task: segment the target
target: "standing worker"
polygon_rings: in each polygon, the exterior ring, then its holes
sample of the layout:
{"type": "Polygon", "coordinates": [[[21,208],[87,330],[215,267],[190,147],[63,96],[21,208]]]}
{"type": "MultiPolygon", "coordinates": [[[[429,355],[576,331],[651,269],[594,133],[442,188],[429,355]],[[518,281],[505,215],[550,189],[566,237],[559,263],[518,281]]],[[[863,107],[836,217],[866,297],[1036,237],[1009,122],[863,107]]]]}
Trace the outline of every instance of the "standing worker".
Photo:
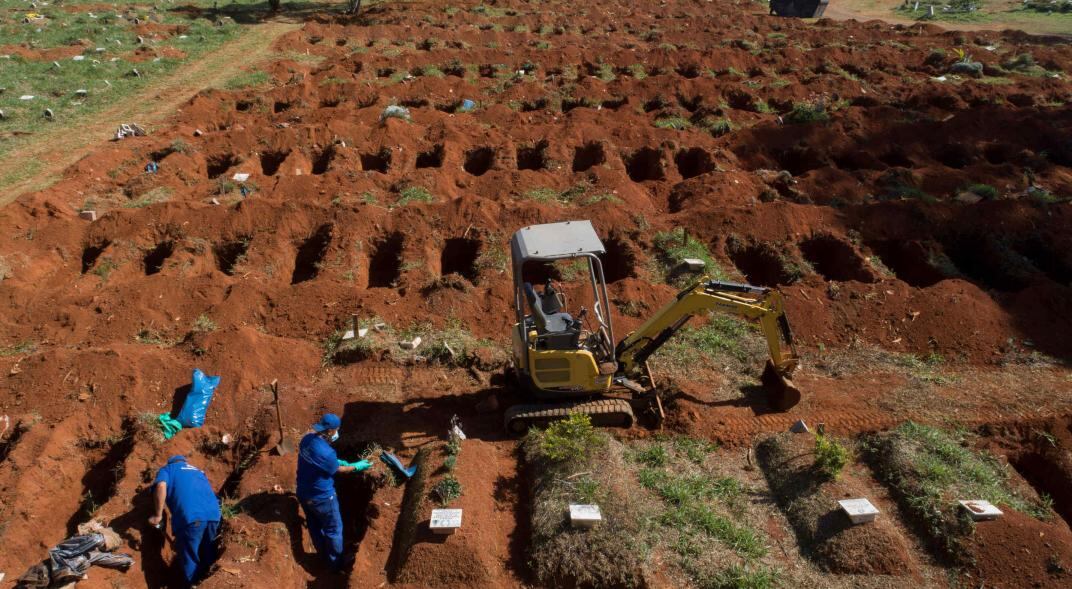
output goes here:
{"type": "Polygon", "coordinates": [[[153,484],[155,515],[149,518],[149,523],[158,528],[162,520],[165,503],[171,515],[171,527],[175,540],[174,549],[187,586],[201,580],[217,556],[217,541],[221,514],[219,502],[205,474],[200,470],[188,464],[184,456],[179,455],[170,457],[166,466],[159,470],[153,484]]]}
{"type": "Polygon", "coordinates": [[[334,477],[335,473],[361,472],[370,468],[371,463],[365,459],[352,464],[339,459],[331,444],[339,438],[340,419],[336,414],[326,413],[300,441],[297,471],[297,496],[301,504],[312,539],[317,551],[333,571],[341,571],[346,563],[342,560],[343,542],[343,532],[338,498],[335,491],[334,477]]]}

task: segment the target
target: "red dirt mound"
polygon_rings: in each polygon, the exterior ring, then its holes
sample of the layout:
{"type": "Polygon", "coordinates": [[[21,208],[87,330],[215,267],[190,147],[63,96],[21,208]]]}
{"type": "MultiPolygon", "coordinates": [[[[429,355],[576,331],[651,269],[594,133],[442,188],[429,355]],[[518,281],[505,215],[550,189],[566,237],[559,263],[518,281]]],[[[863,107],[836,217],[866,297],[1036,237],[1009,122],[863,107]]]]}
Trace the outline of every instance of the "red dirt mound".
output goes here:
{"type": "Polygon", "coordinates": [[[1062,519],[1049,523],[1041,522],[1027,515],[1003,507],[1004,517],[995,521],[976,523],[974,534],[969,543],[971,555],[976,564],[973,574],[965,574],[971,584],[1006,589],[1053,587],[1065,586],[1072,581],[1072,535],[1067,524],[1062,519]]]}

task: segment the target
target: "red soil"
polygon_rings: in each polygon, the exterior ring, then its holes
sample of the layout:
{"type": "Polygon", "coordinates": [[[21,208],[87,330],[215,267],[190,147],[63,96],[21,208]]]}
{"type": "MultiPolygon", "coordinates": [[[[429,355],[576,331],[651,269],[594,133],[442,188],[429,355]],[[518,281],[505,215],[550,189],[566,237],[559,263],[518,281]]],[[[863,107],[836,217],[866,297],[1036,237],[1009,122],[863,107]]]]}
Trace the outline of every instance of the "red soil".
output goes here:
{"type": "MultiPolygon", "coordinates": [[[[62,182],[0,210],[0,316],[0,411],[24,417],[28,429],[0,465],[1,571],[21,571],[64,535],[89,491],[105,519],[119,518],[143,568],[123,578],[132,587],[157,586],[168,550],[144,528],[144,473],[183,450],[219,485],[232,476],[235,496],[254,502],[228,525],[226,567],[204,586],[291,586],[322,580],[293,502],[293,459],[264,456],[236,475],[241,456],[208,451],[224,432],[253,440],[250,448],[267,450],[272,413],[264,384],[278,377],[284,386],[283,408],[294,439],[321,409],[341,411],[350,441],[380,441],[410,459],[418,446],[443,437],[452,412],[473,423],[477,439],[459,462],[465,506],[479,521],[442,545],[417,544],[411,582],[518,586],[523,559],[505,537],[516,534],[513,467],[496,415],[477,415],[472,407],[487,394],[487,375],[370,365],[323,367],[321,343],[355,313],[396,325],[457,319],[476,335],[503,343],[512,318],[510,282],[500,266],[509,234],[524,224],[590,217],[611,247],[607,266],[619,337],[674,294],[650,273],[654,232],[682,226],[708,246],[728,275],[783,289],[794,329],[810,354],[859,342],[920,354],[938,351],[968,374],[967,381],[938,388],[925,412],[955,405],[967,421],[1067,409],[1067,396],[1031,392],[1068,389],[1063,369],[1037,370],[1010,387],[992,363],[1009,352],[1029,348],[1068,360],[1072,314],[1069,204],[1039,204],[1026,194],[1030,182],[1060,196],[1072,193],[1072,88],[1065,79],[1008,74],[1009,84],[931,80],[945,68],[926,64],[931,49],[967,48],[989,68],[1027,51],[1049,70],[1072,64],[1072,49],[1011,32],[945,33],[936,27],[778,20],[728,2],[675,1],[652,7],[624,3],[532,5],[509,1],[517,16],[484,16],[465,7],[452,16],[436,3],[379,4],[355,20],[321,16],[279,42],[275,49],[325,57],[321,64],[284,60],[270,65],[271,87],[237,92],[204,91],[183,108],[169,127],[107,145],[70,168],[62,182]],[[167,411],[194,365],[224,378],[204,432],[185,432],[168,445],[146,440],[83,451],[76,440],[123,438],[123,421],[167,411]],[[838,107],[827,124],[780,124],[796,104],[817,99],[838,107]],[[522,198],[532,189],[578,187],[609,198],[564,205],[522,198]],[[960,188],[982,181],[998,188],[1001,199],[973,204],[953,200],[960,188]],[[411,184],[427,188],[435,201],[388,209],[411,184]],[[717,138],[698,126],[705,117],[730,119],[737,130],[717,138]],[[685,132],[654,127],[657,117],[673,115],[698,124],[685,132]],[[377,119],[392,102],[410,106],[412,121],[377,119]],[[232,174],[249,173],[253,194],[240,202],[232,174]],[[444,71],[393,83],[390,76],[428,66],[444,71]],[[926,192],[940,202],[893,198],[907,187],[926,192]],[[531,62],[537,70],[516,80],[484,71],[517,72],[531,62]],[[482,104],[475,113],[452,112],[464,97],[482,104]],[[103,216],[91,224],[77,217],[85,206],[103,216]],[[510,490],[488,496],[500,476],[510,490]],[[219,328],[194,329],[202,314],[219,328]],[[960,277],[941,274],[948,257],[960,277]],[[159,162],[159,174],[143,173],[148,161],[159,162]],[[104,475],[125,464],[116,482],[104,475]]],[[[851,383],[804,370],[808,398],[790,415],[766,415],[749,401],[719,403],[698,386],[672,417],[672,427],[736,443],[804,417],[826,421],[839,433],[884,428],[904,415],[889,412],[881,397],[904,377],[879,373],[851,383]]],[[[360,577],[348,579],[350,587],[379,586],[402,491],[388,487],[354,503],[360,577]]],[[[108,583],[117,575],[94,571],[93,583],[108,583]]]]}
{"type": "Polygon", "coordinates": [[[1041,522],[1029,516],[1004,507],[1004,517],[1000,520],[976,523],[974,535],[968,545],[976,564],[974,574],[965,574],[964,579],[973,586],[981,586],[1009,589],[1065,586],[1072,581],[1072,534],[1067,523],[1060,519],[1051,523],[1041,522]]]}

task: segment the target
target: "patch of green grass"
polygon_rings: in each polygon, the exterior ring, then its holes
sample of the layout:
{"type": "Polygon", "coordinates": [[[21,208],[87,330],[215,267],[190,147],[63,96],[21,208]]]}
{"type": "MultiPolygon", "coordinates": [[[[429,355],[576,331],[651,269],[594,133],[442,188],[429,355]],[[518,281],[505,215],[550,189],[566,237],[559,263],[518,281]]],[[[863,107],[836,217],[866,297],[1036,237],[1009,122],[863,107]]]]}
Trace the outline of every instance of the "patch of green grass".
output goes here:
{"type": "Polygon", "coordinates": [[[981,197],[985,200],[996,200],[1000,195],[999,191],[993,186],[986,184],[972,184],[963,189],[966,191],[981,197]]]}
{"type": "Polygon", "coordinates": [[[656,467],[666,466],[670,460],[669,452],[662,444],[653,444],[633,451],[630,457],[633,460],[647,466],[656,467]]]}
{"type": "Polygon", "coordinates": [[[126,202],[123,206],[126,208],[141,208],[169,200],[173,191],[171,187],[162,186],[153,189],[142,195],[140,198],[126,202]]]}
{"type": "Polygon", "coordinates": [[[239,90],[248,88],[259,87],[266,85],[269,79],[268,73],[263,71],[246,71],[231,78],[224,84],[224,88],[230,90],[239,90]]]}
{"type": "Polygon", "coordinates": [[[577,204],[581,206],[589,206],[606,201],[615,204],[621,204],[622,200],[613,194],[607,193],[598,193],[600,194],[588,195],[578,199],[577,204]]]}
{"type": "Polygon", "coordinates": [[[537,188],[529,190],[522,194],[523,199],[546,203],[555,202],[564,202],[561,198],[562,194],[560,191],[550,188],[543,187],[545,188],[537,188]]]}
{"type": "Polygon", "coordinates": [[[702,260],[705,265],[704,273],[716,279],[725,279],[725,275],[702,241],[690,236],[686,238],[687,234],[684,228],[678,228],[673,230],[656,233],[653,240],[656,251],[656,273],[662,277],[664,281],[681,286],[693,280],[693,276],[675,274],[680,266],[683,260],[688,258],[702,260]]]}
{"type": "MultiPolygon", "coordinates": [[[[656,467],[666,466],[670,461],[663,447],[662,463],[654,464],[649,460],[649,467],[641,470],[638,474],[638,479],[642,486],[654,491],[665,501],[675,506],[685,506],[698,500],[715,499],[731,504],[741,500],[745,489],[738,480],[731,477],[714,478],[704,474],[680,475],[656,467]]],[[[636,456],[638,460],[652,457],[650,447],[636,456]]]]}
{"type": "Polygon", "coordinates": [[[118,268],[118,264],[110,258],[105,258],[94,267],[90,272],[90,273],[99,277],[106,282],[111,272],[118,268]]]}
{"type": "Polygon", "coordinates": [[[793,124],[805,124],[823,122],[829,121],[829,114],[825,105],[818,102],[804,102],[795,104],[793,108],[784,118],[785,122],[793,124]]]}
{"type": "Polygon", "coordinates": [[[739,570],[752,571],[756,561],[768,553],[765,537],[741,518],[748,491],[742,482],[733,476],[726,476],[713,469],[716,462],[707,460],[708,454],[715,449],[709,442],[675,436],[658,436],[655,441],[637,442],[627,456],[638,468],[630,468],[642,488],[648,490],[655,501],[648,520],[648,539],[653,551],[669,550],[679,566],[697,587],[724,586],[713,584],[716,577],[737,578],[739,570]],[[733,565],[726,569],[727,555],[733,565]]]}
{"type": "Polygon", "coordinates": [[[242,505],[237,499],[225,496],[221,498],[220,505],[221,518],[226,521],[233,519],[242,513],[242,505]]]}
{"type": "MultiPolygon", "coordinates": [[[[55,112],[56,125],[75,127],[91,115],[127,98],[188,62],[193,61],[239,34],[243,27],[232,24],[216,27],[210,20],[191,13],[165,10],[158,12],[163,24],[187,27],[182,34],[166,38],[152,45],[157,51],[173,49],[183,53],[185,57],[162,57],[151,60],[133,61],[137,33],[132,22],[119,17],[119,12],[131,9],[146,23],[149,16],[146,7],[122,0],[117,6],[95,10],[95,19],[85,12],[68,12],[60,5],[42,5],[35,10],[49,17],[44,25],[26,25],[12,11],[0,25],[0,45],[19,45],[41,49],[70,46],[81,41],[87,41],[81,62],[66,58],[56,60],[58,67],[50,60],[25,59],[16,56],[3,60],[0,70],[0,86],[7,89],[0,96],[0,107],[7,117],[0,125],[7,132],[37,132],[45,122],[41,114],[47,108],[55,112]],[[21,95],[35,96],[33,100],[21,101],[21,95]],[[89,94],[85,97],[78,95],[75,90],[84,90],[89,94]],[[135,68],[142,76],[130,75],[135,68]]],[[[9,139],[0,144],[0,154],[34,138],[29,135],[25,138],[9,139]]],[[[205,7],[212,6],[208,0],[191,0],[192,5],[205,7]]],[[[252,0],[238,0],[237,4],[253,4],[252,0]]]]}
{"type": "Polygon", "coordinates": [[[426,188],[419,186],[408,186],[400,191],[398,200],[395,203],[394,207],[402,207],[412,203],[418,202],[427,203],[434,202],[434,197],[426,188]]]}
{"type": "Polygon", "coordinates": [[[703,464],[709,454],[718,449],[718,444],[705,440],[681,435],[671,436],[671,443],[676,453],[683,455],[691,462],[695,464],[703,464]]]}
{"type": "Polygon", "coordinates": [[[640,63],[636,63],[629,66],[630,73],[633,78],[637,80],[642,80],[646,78],[648,74],[644,65],[640,63]]]}
{"type": "Polygon", "coordinates": [[[727,118],[709,118],[702,119],[700,126],[708,131],[713,137],[720,137],[729,133],[732,132],[733,128],[732,122],[727,118]]]}
{"type": "Polygon", "coordinates": [[[912,354],[889,354],[886,359],[896,366],[906,369],[912,377],[924,382],[940,385],[951,383],[952,379],[941,374],[941,368],[944,364],[944,358],[935,351],[923,356],[912,354]]]}
{"type": "Polygon", "coordinates": [[[33,352],[36,348],[36,344],[29,340],[24,340],[10,346],[4,347],[0,347],[0,357],[7,357],[25,354],[33,352]]]}
{"type": "Polygon", "coordinates": [[[200,332],[209,332],[214,331],[219,328],[216,323],[209,317],[205,314],[200,314],[195,320],[193,326],[193,330],[200,332]]]}
{"type": "Polygon", "coordinates": [[[684,130],[691,128],[692,124],[688,119],[681,117],[665,117],[656,119],[653,124],[657,128],[663,129],[684,130]]]}
{"type": "Polygon", "coordinates": [[[176,342],[169,338],[163,333],[157,330],[146,328],[138,331],[134,338],[138,343],[146,345],[153,345],[163,347],[172,347],[176,342]]]}
{"type": "Polygon", "coordinates": [[[719,356],[728,356],[744,364],[752,357],[750,346],[743,345],[746,337],[752,335],[752,327],[741,319],[725,315],[711,315],[707,323],[697,327],[685,326],[652,357],[669,368],[685,369],[697,363],[703,363],[719,356]]]}
{"type": "Polygon", "coordinates": [[[605,83],[608,83],[616,79],[615,73],[612,65],[604,62],[600,64],[596,76],[605,83]]]}
{"type": "Polygon", "coordinates": [[[733,563],[729,567],[702,579],[699,584],[703,589],[772,589],[779,586],[780,575],[775,569],[760,565],[752,566],[733,563]]]}
{"type": "Polygon", "coordinates": [[[411,326],[412,334],[405,335],[420,335],[423,341],[421,347],[417,352],[429,361],[449,366],[470,366],[474,359],[473,353],[479,348],[497,348],[496,344],[490,340],[477,338],[468,330],[463,322],[456,318],[450,318],[442,328],[436,328],[428,324],[422,324],[411,326]]]}

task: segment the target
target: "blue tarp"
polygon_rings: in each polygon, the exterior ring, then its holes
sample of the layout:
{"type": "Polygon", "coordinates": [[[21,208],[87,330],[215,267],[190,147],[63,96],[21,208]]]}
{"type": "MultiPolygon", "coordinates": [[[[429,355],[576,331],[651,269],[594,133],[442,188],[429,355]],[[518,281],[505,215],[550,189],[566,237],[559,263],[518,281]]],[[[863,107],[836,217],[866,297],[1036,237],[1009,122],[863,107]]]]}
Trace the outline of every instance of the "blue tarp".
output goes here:
{"type": "Polygon", "coordinates": [[[194,368],[191,389],[177,417],[183,427],[201,427],[205,421],[207,410],[216,389],[220,382],[220,376],[207,376],[199,369],[194,368]]]}

